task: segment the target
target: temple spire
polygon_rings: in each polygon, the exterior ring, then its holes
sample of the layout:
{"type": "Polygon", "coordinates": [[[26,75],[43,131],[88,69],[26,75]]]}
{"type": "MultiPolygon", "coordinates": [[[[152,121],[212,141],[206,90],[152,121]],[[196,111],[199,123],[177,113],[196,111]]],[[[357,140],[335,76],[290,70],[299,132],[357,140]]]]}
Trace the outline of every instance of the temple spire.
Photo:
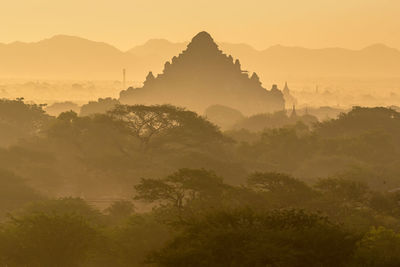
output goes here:
{"type": "Polygon", "coordinates": [[[293,118],[297,117],[296,108],[294,103],[293,105],[292,112],[290,117],[293,118]]]}
{"type": "Polygon", "coordinates": [[[152,72],[150,71],[148,74],[144,83],[144,85],[147,85],[151,83],[155,80],[155,78],[152,72]]]}
{"type": "Polygon", "coordinates": [[[287,82],[285,82],[285,85],[283,91],[284,94],[288,95],[290,92],[287,82]]]}

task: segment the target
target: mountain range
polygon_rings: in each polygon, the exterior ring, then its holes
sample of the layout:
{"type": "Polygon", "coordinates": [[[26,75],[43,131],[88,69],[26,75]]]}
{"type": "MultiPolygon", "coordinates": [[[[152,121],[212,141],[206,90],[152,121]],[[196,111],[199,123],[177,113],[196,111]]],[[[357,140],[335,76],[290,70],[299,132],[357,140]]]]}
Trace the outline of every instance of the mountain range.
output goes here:
{"type": "MultiPolygon", "coordinates": [[[[86,80],[121,80],[123,67],[127,69],[127,77],[129,81],[143,82],[147,73],[151,70],[156,74],[161,72],[165,63],[186,48],[187,42],[175,43],[162,39],[154,39],[126,51],[122,51],[106,43],[97,42],[78,37],[62,35],[58,35],[51,38],[31,43],[17,42],[6,44],[0,44],[0,78],[57,79],[86,80]]],[[[236,58],[240,59],[243,67],[250,72],[257,72],[262,81],[270,81],[286,79],[311,79],[321,77],[400,77],[400,50],[381,44],[375,44],[359,50],[353,50],[341,48],[310,49],[299,47],[290,47],[279,45],[273,46],[263,50],[257,50],[246,44],[219,43],[220,49],[236,58]]]]}

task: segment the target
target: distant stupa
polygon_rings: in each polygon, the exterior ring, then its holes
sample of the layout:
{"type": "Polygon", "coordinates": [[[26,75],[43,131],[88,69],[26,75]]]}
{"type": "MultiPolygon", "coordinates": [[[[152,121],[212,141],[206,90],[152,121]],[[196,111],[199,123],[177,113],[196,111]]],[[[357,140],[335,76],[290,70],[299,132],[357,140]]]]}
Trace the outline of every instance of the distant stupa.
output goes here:
{"type": "Polygon", "coordinates": [[[294,105],[297,105],[297,99],[292,95],[288,86],[287,82],[285,82],[284,89],[282,90],[285,101],[286,107],[287,108],[294,105]]]}
{"type": "Polygon", "coordinates": [[[248,73],[242,70],[239,59],[234,61],[232,56],[223,54],[208,32],[199,32],[192,40],[182,53],[172,58],[171,62],[166,62],[162,74],[155,76],[150,72],[142,88],[129,88],[120,93],[120,102],[128,104],[171,104],[181,106],[202,113],[210,106],[217,104],[231,107],[239,110],[247,115],[259,113],[272,112],[284,109],[285,104],[283,95],[280,90],[265,90],[256,72],[249,77],[248,73]]]}

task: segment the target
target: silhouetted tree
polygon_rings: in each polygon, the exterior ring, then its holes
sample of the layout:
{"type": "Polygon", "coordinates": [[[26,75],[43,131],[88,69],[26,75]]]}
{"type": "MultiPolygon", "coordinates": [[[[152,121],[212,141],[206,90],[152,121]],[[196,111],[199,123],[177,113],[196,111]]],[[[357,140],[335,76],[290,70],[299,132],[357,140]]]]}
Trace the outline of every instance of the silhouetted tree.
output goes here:
{"type": "Polygon", "coordinates": [[[182,223],[192,217],[221,205],[223,193],[230,188],[222,182],[222,178],[218,177],[215,173],[201,169],[181,169],[176,172],[162,179],[142,179],[140,183],[135,186],[136,192],[135,199],[158,204],[158,210],[163,217],[162,220],[169,223],[178,224],[182,223]]]}
{"type": "Polygon", "coordinates": [[[225,187],[221,178],[211,171],[191,169],[180,169],[180,170],[162,179],[142,179],[140,184],[136,185],[135,188],[137,193],[135,199],[143,200],[151,203],[156,201],[162,205],[172,206],[182,211],[185,205],[200,198],[201,199],[212,197],[219,196],[225,187]]]}
{"type": "Polygon", "coordinates": [[[178,130],[173,132],[175,139],[179,137],[180,133],[187,130],[192,131],[203,131],[201,135],[208,136],[210,130],[214,132],[216,136],[221,135],[218,131],[215,126],[201,118],[196,113],[180,108],[169,105],[160,105],[152,106],[136,105],[132,106],[126,105],[119,105],[108,113],[109,116],[116,121],[122,122],[128,132],[139,139],[145,148],[153,138],[170,133],[172,136],[172,130],[178,130]]]}

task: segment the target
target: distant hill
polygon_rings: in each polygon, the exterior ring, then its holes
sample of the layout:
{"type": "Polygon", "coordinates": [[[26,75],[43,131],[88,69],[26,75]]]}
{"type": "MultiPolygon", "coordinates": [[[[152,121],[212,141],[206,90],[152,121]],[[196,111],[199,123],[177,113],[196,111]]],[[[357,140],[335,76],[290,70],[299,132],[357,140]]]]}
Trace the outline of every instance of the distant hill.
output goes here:
{"type": "Polygon", "coordinates": [[[123,67],[128,68],[132,71],[141,73],[140,60],[130,53],[123,52],[112,46],[105,43],[91,41],[86,39],[71,36],[59,35],[48,39],[33,43],[28,43],[16,42],[9,44],[0,46],[0,77],[19,78],[46,79],[83,79],[87,80],[96,79],[120,79],[123,67]]]}
{"type": "MultiPolygon", "coordinates": [[[[121,80],[121,69],[126,67],[128,80],[143,81],[146,74],[150,69],[159,74],[162,70],[164,62],[185,49],[187,42],[173,43],[163,39],[150,40],[125,52],[105,43],[96,42],[73,36],[60,35],[37,42],[29,43],[16,42],[8,44],[0,44],[0,78],[62,79],[82,79],[121,80]]],[[[240,58],[243,68],[258,72],[262,80],[268,79],[269,81],[290,79],[345,76],[343,77],[386,77],[391,76],[400,77],[400,51],[381,44],[376,44],[360,50],[352,50],[339,48],[310,49],[298,47],[289,47],[278,45],[259,51],[246,44],[239,44],[219,43],[220,49],[236,58],[240,58]]]]}
{"type": "Polygon", "coordinates": [[[293,76],[388,76],[400,76],[400,51],[383,45],[378,44],[359,50],[351,50],[339,48],[313,49],[294,47],[275,46],[260,52],[259,58],[249,58],[249,65],[257,69],[259,68],[266,72],[270,71],[274,75],[285,75],[289,74],[293,76]]]}
{"type": "Polygon", "coordinates": [[[164,39],[151,39],[144,44],[136,46],[128,51],[130,53],[136,56],[141,57],[152,56],[165,57],[169,58],[177,54],[185,49],[188,43],[189,42],[174,43],[164,39]]]}

